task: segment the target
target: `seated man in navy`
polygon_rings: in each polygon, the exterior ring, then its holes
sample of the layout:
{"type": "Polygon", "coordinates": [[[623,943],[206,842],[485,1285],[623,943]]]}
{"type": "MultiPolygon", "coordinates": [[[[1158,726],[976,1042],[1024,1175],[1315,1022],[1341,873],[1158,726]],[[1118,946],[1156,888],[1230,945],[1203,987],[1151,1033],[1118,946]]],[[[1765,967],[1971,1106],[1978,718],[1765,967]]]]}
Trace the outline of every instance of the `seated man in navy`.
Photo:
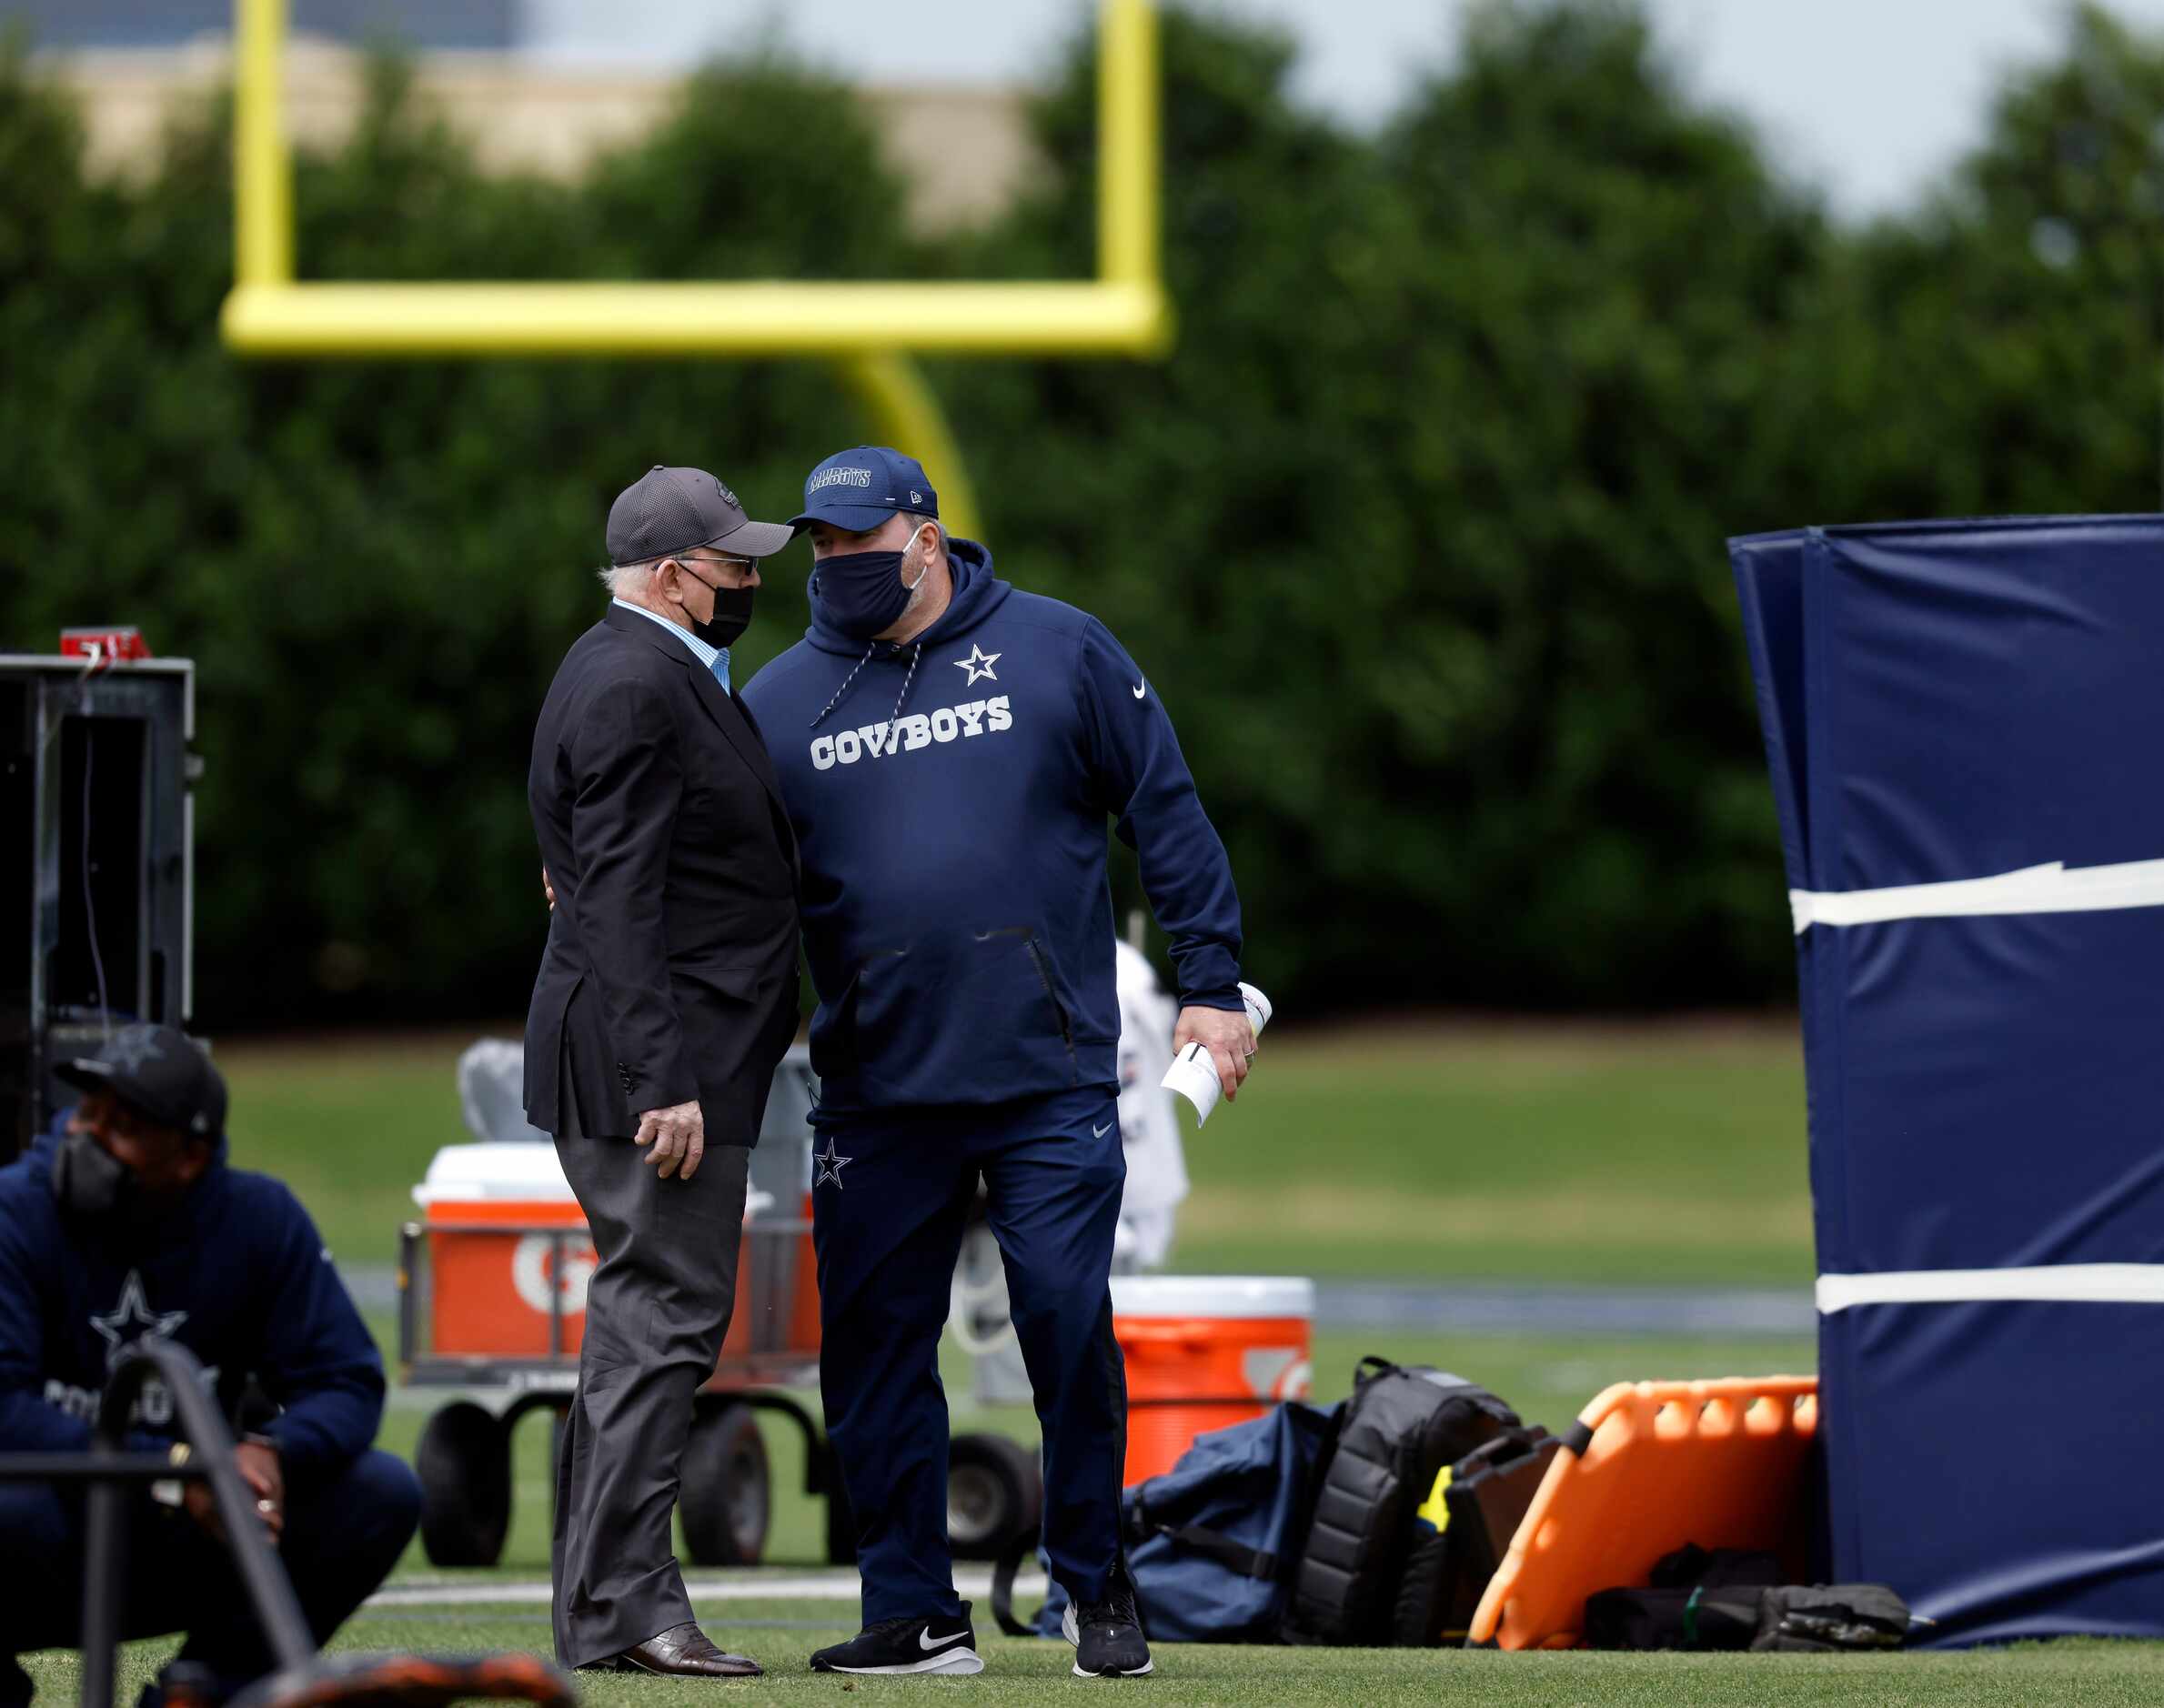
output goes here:
{"type": "MultiPolygon", "coordinates": [[[[230,1418],[251,1382],[277,1410],[237,1447],[237,1465],[320,1643],[377,1588],[418,1524],[419,1487],[403,1462],[372,1449],[386,1387],[381,1361],[307,1214],[283,1184],[226,1166],[226,1087],[205,1053],[173,1027],[132,1025],[116,1030],[96,1059],[77,1059],[58,1071],[84,1094],[66,1123],[0,1173],[0,1452],[83,1451],[106,1372],[142,1339],[165,1338],[194,1352],[230,1418]]],[[[174,1667],[188,1665],[200,1693],[218,1701],[270,1670],[272,1662],[225,1548],[206,1483],[197,1480],[132,1494],[124,1635],[188,1633],[174,1667]]],[[[85,1563],[82,1489],[0,1482],[0,1708],[19,1708],[32,1694],[16,1654],[77,1643],[85,1563]]],[[[171,1395],[155,1381],[143,1392],[130,1442],[185,1461],[171,1395]]]]}

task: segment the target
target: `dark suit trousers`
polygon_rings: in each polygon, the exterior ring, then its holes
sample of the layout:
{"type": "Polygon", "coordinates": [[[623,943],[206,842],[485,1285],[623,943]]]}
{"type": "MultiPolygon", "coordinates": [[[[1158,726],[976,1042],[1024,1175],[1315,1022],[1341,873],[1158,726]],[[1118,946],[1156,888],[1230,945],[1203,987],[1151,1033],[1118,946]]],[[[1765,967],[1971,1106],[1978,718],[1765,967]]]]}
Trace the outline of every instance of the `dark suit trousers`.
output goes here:
{"type": "Polygon", "coordinates": [[[748,1149],[710,1144],[694,1178],[662,1180],[629,1137],[589,1135],[568,1098],[555,1142],[568,1179],[587,1217],[599,1261],[589,1284],[578,1384],[561,1435],[552,1553],[554,1638],[559,1661],[572,1667],[605,1660],[694,1617],[672,1548],[671,1523],[696,1391],[713,1372],[732,1309],[748,1173],[748,1149]]]}

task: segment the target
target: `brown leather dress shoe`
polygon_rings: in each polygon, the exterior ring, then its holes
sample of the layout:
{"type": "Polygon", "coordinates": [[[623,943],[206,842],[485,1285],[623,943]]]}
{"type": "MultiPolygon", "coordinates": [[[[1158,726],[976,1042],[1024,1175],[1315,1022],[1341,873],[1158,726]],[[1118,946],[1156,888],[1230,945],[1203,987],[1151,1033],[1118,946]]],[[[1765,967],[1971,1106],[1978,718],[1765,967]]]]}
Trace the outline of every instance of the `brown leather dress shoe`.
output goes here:
{"type": "Polygon", "coordinates": [[[763,1676],[763,1668],[748,1657],[723,1652],[711,1643],[696,1623],[688,1622],[664,1632],[615,1657],[615,1670],[668,1676],[736,1679],[763,1676]]]}

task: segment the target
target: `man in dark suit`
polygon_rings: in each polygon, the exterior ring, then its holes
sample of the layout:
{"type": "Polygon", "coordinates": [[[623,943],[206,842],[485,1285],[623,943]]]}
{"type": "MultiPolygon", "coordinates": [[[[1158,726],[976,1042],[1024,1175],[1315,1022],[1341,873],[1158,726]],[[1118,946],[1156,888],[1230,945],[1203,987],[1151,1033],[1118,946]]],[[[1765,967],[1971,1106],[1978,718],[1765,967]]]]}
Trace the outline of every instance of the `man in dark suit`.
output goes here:
{"type": "Polygon", "coordinates": [[[750,520],[730,489],[703,470],[657,467],[617,498],[608,522],[611,606],[565,657],[538,718],[529,774],[529,805],[556,904],[526,1028],[526,1107],[532,1124],[552,1133],[600,1259],[589,1290],[579,1384],[561,1439],[552,1567],[556,1653],[566,1665],[714,1678],[757,1675],[757,1663],[716,1648],[696,1625],[671,1546],[670,1524],[696,1389],[712,1372],[732,1309],[749,1161],[775,1069],[794,1033],[797,1015],[797,849],[758,728],[730,688],[728,647],[749,621],[760,560],[790,542],[790,527],[750,520]]]}

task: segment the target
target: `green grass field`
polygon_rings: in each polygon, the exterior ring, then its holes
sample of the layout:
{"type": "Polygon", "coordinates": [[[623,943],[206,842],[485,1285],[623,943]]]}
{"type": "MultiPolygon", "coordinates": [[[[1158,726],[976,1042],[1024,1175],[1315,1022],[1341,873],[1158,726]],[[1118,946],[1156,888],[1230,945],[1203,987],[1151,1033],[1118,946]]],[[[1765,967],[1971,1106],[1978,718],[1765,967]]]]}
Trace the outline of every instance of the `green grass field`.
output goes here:
{"type": "MultiPolygon", "coordinates": [[[[1072,1651],[1063,1643],[990,1636],[978,1626],[987,1671],[972,1679],[842,1678],[811,1673],[803,1662],[810,1650],[851,1633],[854,1611],[846,1604],[794,1601],[737,1601],[699,1607],[702,1622],[763,1661],[768,1677],[734,1685],[580,1674],[580,1698],[597,1708],[634,1708],[813,1694],[830,1703],[904,1699],[993,1703],[1065,1701],[1084,1689],[1138,1693],[1155,1705],[1311,1704],[1314,1706],[1475,1703],[1490,1708],[1696,1708],[1700,1704],[1774,1708],[2144,1708],[2164,1696],[2164,1645],[2075,1642],[1968,1654],[1867,1656],[1653,1655],[1159,1646],[1156,1676],[1135,1682],[1082,1682],[1070,1676],[1072,1651]]],[[[365,1613],[338,1636],[332,1647],[455,1653],[548,1646],[546,1610],[520,1607],[365,1613]]],[[[72,1656],[37,1660],[42,1701],[73,1699],[77,1669],[72,1656]]],[[[128,1654],[119,1700],[129,1701],[174,1645],[137,1644],[128,1654]]]]}
{"type": "MultiPolygon", "coordinates": [[[[1805,1336],[1729,1341],[1423,1335],[1336,1330],[1317,1332],[1315,1349],[1317,1398],[1334,1400],[1348,1391],[1354,1364],[1370,1352],[1401,1362],[1437,1364],[1479,1381],[1508,1399],[1527,1420],[1560,1431],[1600,1389],[1618,1381],[1810,1371],[1816,1349],[1805,1336]]],[[[514,1435],[514,1518],[502,1561],[492,1575],[528,1578],[548,1575],[550,1427],[545,1413],[523,1418],[514,1435]]],[[[800,1437],[793,1426],[770,1417],[760,1422],[772,1468],[775,1514],[765,1560],[774,1565],[823,1567],[822,1532],[817,1502],[800,1493],[803,1471],[800,1437]]],[[[1029,1443],[1039,1439],[1036,1420],[1027,1406],[978,1407],[970,1398],[967,1361],[950,1346],[944,1372],[956,1432],[991,1430],[1029,1443]]],[[[380,1444],[408,1457],[436,1399],[415,1392],[388,1412],[380,1444]]],[[[440,1572],[428,1562],[417,1541],[399,1567],[400,1577],[481,1579],[492,1573],[440,1572]]],[[[817,1414],[817,1394],[800,1395],[817,1414]]]]}
{"type": "MultiPolygon", "coordinates": [[[[1195,1192],[1183,1211],[1176,1267],[1193,1271],[1601,1281],[1807,1284],[1812,1272],[1800,1049],[1792,1028],[1773,1024],[1519,1028],[1439,1024],[1364,1039],[1271,1032],[1247,1092],[1187,1143],[1195,1192]]],[[[342,1261],[389,1261],[398,1225],[414,1213],[409,1193],[438,1147],[464,1140],[452,1072],[465,1036],[396,1042],[233,1045],[220,1053],[235,1090],[231,1129],[237,1161],[281,1174],[314,1210],[342,1261]]]]}
{"type": "MultiPolygon", "coordinates": [[[[1811,1272],[1800,1055],[1792,1030],[1771,1025],[1517,1029],[1446,1024],[1361,1039],[1273,1032],[1251,1091],[1188,1143],[1195,1191],[1183,1218],[1179,1268],[1343,1276],[1686,1286],[1807,1285],[1811,1272]]],[[[2146,1703],[2164,1697],[2164,1645],[2072,1643],[1972,1654],[1853,1658],[1550,1654],[1163,1647],[1147,1694],[1177,1704],[1338,1703],[1915,1704],[2146,1703]]],[[[281,1174],[302,1194],[343,1260],[385,1262],[430,1154],[464,1138],[451,1075],[461,1038],[228,1046],[236,1160],[281,1174]]],[[[1430,1333],[1319,1330],[1314,1349],[1317,1398],[1340,1397],[1361,1354],[1441,1364],[1487,1383],[1532,1420],[1558,1428],[1611,1381],[1811,1370],[1808,1337],[1724,1340],[1484,1335],[1439,1321],[1430,1333]]],[[[849,1601],[732,1599],[700,1604],[712,1633],[767,1662],[769,1680],[723,1690],[856,1695],[958,1692],[1004,1703],[1075,1688],[1065,1645],[1005,1641],[979,1623],[988,1673],[972,1680],[840,1680],[804,1670],[808,1652],[855,1628],[849,1601]]],[[[549,1649],[546,1608],[528,1602],[366,1611],[335,1646],[409,1650],[549,1649]]],[[[502,1562],[489,1572],[438,1572],[411,1551],[396,1581],[484,1588],[546,1579],[549,1425],[536,1415],[517,1434],[515,1519],[502,1562]]],[[[768,1422],[775,1493],[769,1569],[823,1568],[818,1509],[799,1490],[802,1456],[791,1429],[768,1422]]],[[[583,1676],[581,1695],[597,1705],[713,1700],[717,1686],[583,1676]]],[[[958,1356],[946,1370],[957,1426],[1034,1437],[1027,1409],[977,1410],[958,1356]]],[[[382,1444],[409,1454],[435,1396],[396,1394],[382,1444]]],[[[75,1662],[55,1654],[31,1663],[48,1700],[75,1694],[75,1662]]],[[[126,1693],[172,1650],[167,1642],[129,1651],[126,1693]]]]}

